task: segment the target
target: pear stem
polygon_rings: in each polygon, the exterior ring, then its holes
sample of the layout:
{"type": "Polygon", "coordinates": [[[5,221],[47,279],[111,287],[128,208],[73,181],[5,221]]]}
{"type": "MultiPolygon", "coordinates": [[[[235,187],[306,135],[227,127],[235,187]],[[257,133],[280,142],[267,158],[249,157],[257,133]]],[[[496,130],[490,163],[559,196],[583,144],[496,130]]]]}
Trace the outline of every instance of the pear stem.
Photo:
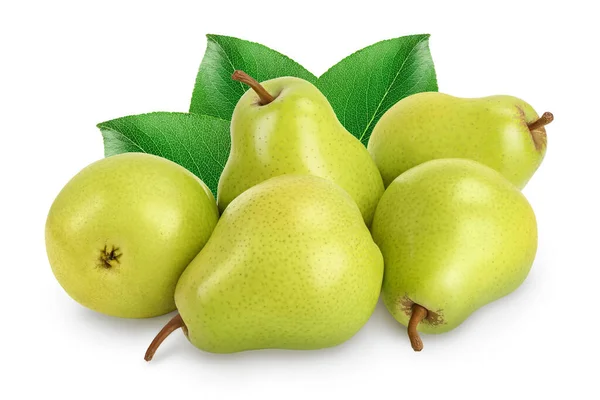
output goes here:
{"type": "Polygon", "coordinates": [[[417,327],[420,322],[427,317],[428,310],[420,305],[415,303],[412,307],[412,312],[407,329],[408,330],[408,334],[413,350],[417,352],[423,350],[423,344],[421,339],[417,331],[417,327]]]}
{"type": "Polygon", "coordinates": [[[554,117],[552,113],[548,112],[544,112],[542,116],[540,117],[535,121],[527,125],[531,132],[532,131],[536,129],[540,128],[550,123],[554,120],[554,117]]]}
{"type": "Polygon", "coordinates": [[[232,75],[232,79],[240,82],[244,83],[252,88],[260,98],[259,105],[266,105],[272,102],[275,98],[256,80],[242,70],[235,70],[232,75]]]}
{"type": "Polygon", "coordinates": [[[164,326],[151,343],[146,352],[144,359],[147,361],[151,361],[156,351],[161,344],[171,333],[180,328],[186,329],[186,326],[180,314],[178,313],[164,326]]]}

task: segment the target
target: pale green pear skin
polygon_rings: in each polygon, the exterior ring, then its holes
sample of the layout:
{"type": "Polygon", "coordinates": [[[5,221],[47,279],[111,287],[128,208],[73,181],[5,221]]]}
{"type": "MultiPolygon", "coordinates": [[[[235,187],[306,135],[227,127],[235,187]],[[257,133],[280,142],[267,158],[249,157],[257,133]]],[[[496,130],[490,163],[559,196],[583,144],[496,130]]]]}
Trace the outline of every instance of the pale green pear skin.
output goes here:
{"type": "Polygon", "coordinates": [[[547,138],[544,126],[531,132],[527,126],[539,118],[535,110],[526,102],[516,97],[502,95],[479,98],[460,98],[437,92],[425,92],[409,96],[401,100],[388,110],[377,123],[369,140],[368,149],[380,171],[386,187],[398,176],[407,170],[428,160],[447,158],[466,158],[480,162],[498,171],[519,188],[523,188],[541,164],[546,151],[547,138]]]}
{"type": "Polygon", "coordinates": [[[258,95],[252,90],[248,90],[237,103],[231,120],[231,151],[218,185],[218,204],[221,211],[235,198],[247,189],[269,178],[284,174],[310,174],[332,180],[348,192],[358,205],[366,223],[370,224],[376,205],[384,190],[383,183],[379,171],[364,146],[342,126],[325,96],[310,82],[295,77],[283,77],[262,82],[263,87],[276,98],[270,104],[260,105],[258,95]]]}
{"type": "Polygon", "coordinates": [[[185,332],[193,345],[207,352],[226,353],[269,348],[304,350],[335,346],[349,339],[366,323],[375,308],[380,292],[383,273],[383,257],[374,242],[357,206],[346,192],[330,181],[310,175],[285,175],[270,179],[248,190],[234,200],[225,210],[207,244],[181,276],[174,295],[177,307],[186,326],[185,332]]]}
{"type": "Polygon", "coordinates": [[[173,297],[177,281],[185,268],[206,243],[218,220],[218,209],[212,194],[202,181],[184,168],[166,159],[144,153],[126,153],[106,158],[89,165],[72,178],[60,192],[51,206],[45,228],[47,254],[55,277],[64,289],[74,300],[95,311],[116,317],[139,318],[158,316],[176,309],[173,297]]]}
{"type": "Polygon", "coordinates": [[[442,333],[455,328],[477,309],[512,292],[525,280],[533,263],[537,248],[537,228],[535,215],[527,200],[517,188],[496,171],[472,160],[442,159],[427,162],[411,169],[398,177],[389,185],[377,208],[372,228],[373,237],[384,257],[385,271],[382,294],[385,305],[397,321],[404,325],[408,324],[414,302],[429,310],[428,317],[418,325],[418,330],[425,333],[442,333]]]}

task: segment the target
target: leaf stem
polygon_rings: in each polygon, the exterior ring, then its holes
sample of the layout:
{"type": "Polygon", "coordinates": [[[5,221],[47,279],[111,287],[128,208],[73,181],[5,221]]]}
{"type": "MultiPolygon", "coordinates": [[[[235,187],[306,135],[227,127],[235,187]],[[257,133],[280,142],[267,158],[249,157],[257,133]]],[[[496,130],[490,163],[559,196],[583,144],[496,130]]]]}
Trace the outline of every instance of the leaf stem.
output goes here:
{"type": "Polygon", "coordinates": [[[256,80],[242,70],[235,70],[232,75],[232,79],[238,81],[247,85],[251,87],[256,93],[260,99],[259,105],[266,105],[272,102],[275,98],[256,80]]]}

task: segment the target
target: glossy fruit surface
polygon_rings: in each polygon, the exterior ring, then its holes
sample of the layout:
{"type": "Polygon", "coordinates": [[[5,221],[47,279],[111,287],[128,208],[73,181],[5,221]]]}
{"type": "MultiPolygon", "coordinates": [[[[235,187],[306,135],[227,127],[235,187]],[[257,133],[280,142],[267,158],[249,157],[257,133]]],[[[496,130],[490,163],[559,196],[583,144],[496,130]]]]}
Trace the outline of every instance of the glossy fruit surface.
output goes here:
{"type": "Polygon", "coordinates": [[[330,181],[309,175],[285,175],[268,180],[248,190],[233,201],[225,211],[208,243],[186,270],[178,283],[175,298],[189,338],[196,347],[210,352],[225,353],[268,348],[293,349],[315,349],[338,345],[351,337],[369,320],[379,297],[383,271],[383,259],[362,219],[359,209],[347,193],[330,181]]]}
{"type": "Polygon", "coordinates": [[[547,137],[544,125],[552,121],[552,114],[546,112],[541,119],[532,107],[522,100],[515,97],[502,95],[479,98],[460,98],[437,92],[426,92],[412,95],[403,99],[387,111],[377,123],[370,138],[368,148],[380,171],[386,187],[398,176],[409,169],[429,160],[448,158],[466,158],[480,162],[498,171],[519,188],[523,188],[540,165],[546,152],[547,137]]]}
{"type": "Polygon", "coordinates": [[[513,291],[524,281],[533,263],[537,247],[537,228],[534,212],[522,193],[499,173],[477,162],[460,159],[441,159],[424,163],[406,172],[394,180],[387,189],[377,208],[372,228],[373,238],[380,248],[385,261],[385,274],[382,290],[383,299],[390,313],[403,325],[408,325],[415,305],[425,308],[427,312],[417,329],[426,333],[442,333],[455,328],[477,309],[513,291]]]}
{"type": "Polygon", "coordinates": [[[214,198],[208,188],[196,177],[184,168],[166,159],[142,153],[127,153],[106,158],[89,165],[68,182],[58,195],[51,207],[46,224],[46,248],[51,267],[59,283],[72,298],[86,307],[111,316],[138,318],[161,315],[176,309],[173,297],[177,281],[184,269],[206,243],[218,220],[218,212],[214,198]]]}
{"type": "Polygon", "coordinates": [[[307,81],[292,77],[282,77],[263,82],[262,87],[275,98],[267,104],[263,104],[254,90],[250,89],[241,97],[234,111],[231,124],[231,153],[219,182],[218,202],[221,212],[235,198],[249,188],[272,177],[287,174],[310,174],[331,180],[347,191],[359,206],[365,222],[369,225],[378,201],[383,192],[383,183],[379,172],[365,147],[342,126],[324,95],[313,85],[307,81]]]}

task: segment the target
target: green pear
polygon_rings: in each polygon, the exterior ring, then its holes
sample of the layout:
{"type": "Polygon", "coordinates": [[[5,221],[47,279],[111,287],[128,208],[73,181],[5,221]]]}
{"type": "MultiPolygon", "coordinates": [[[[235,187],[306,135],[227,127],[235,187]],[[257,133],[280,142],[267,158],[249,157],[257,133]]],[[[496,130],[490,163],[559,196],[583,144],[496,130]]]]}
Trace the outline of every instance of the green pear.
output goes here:
{"type": "Polygon", "coordinates": [[[192,344],[207,352],[228,353],[257,349],[317,349],[338,345],[353,336],[368,320],[374,309],[380,293],[383,271],[383,258],[364,223],[357,205],[345,191],[330,181],[310,175],[285,175],[270,179],[246,191],[235,199],[224,212],[207,244],[181,276],[176,288],[175,299],[179,312],[163,329],[149,347],[145,359],[149,361],[160,344],[171,331],[181,327],[192,344]]]}
{"type": "Polygon", "coordinates": [[[232,78],[247,84],[253,89],[246,92],[237,103],[231,120],[231,151],[218,185],[218,204],[221,211],[235,198],[247,189],[269,178],[284,174],[308,174],[323,177],[336,183],[348,192],[358,205],[365,221],[369,226],[378,201],[384,190],[380,173],[365,147],[341,125],[327,99],[316,87],[307,81],[293,77],[282,77],[259,83],[241,71],[236,71],[232,78]]]}
{"type": "Polygon", "coordinates": [[[397,321],[407,326],[413,349],[419,351],[422,346],[417,330],[427,333],[443,333],[455,328],[477,309],[513,291],[524,281],[533,263],[537,247],[537,229],[535,215],[527,200],[517,188],[496,171],[475,161],[462,159],[441,159],[427,162],[411,169],[398,177],[390,184],[377,207],[372,227],[373,238],[380,248],[384,258],[385,272],[382,293],[385,305],[397,321]]]}
{"type": "Polygon", "coordinates": [[[388,110],[377,123],[369,140],[368,149],[381,173],[386,187],[398,176],[407,170],[426,161],[443,158],[466,158],[480,162],[498,171],[519,188],[523,188],[540,165],[545,155],[547,138],[544,126],[553,120],[552,113],[544,113],[541,118],[529,104],[515,97],[502,95],[479,98],[460,98],[437,92],[426,92],[412,95],[401,100],[388,110]]]}
{"type": "Polygon", "coordinates": [[[140,318],[157,316],[173,311],[175,307],[173,296],[178,279],[185,268],[206,243],[218,220],[218,210],[213,195],[203,182],[184,168],[166,159],[144,153],[127,153],[106,158],[87,166],[68,182],[53,202],[47,218],[45,233],[47,254],[54,274],[65,291],[75,300],[86,307],[105,314],[119,317],[140,318]]]}

